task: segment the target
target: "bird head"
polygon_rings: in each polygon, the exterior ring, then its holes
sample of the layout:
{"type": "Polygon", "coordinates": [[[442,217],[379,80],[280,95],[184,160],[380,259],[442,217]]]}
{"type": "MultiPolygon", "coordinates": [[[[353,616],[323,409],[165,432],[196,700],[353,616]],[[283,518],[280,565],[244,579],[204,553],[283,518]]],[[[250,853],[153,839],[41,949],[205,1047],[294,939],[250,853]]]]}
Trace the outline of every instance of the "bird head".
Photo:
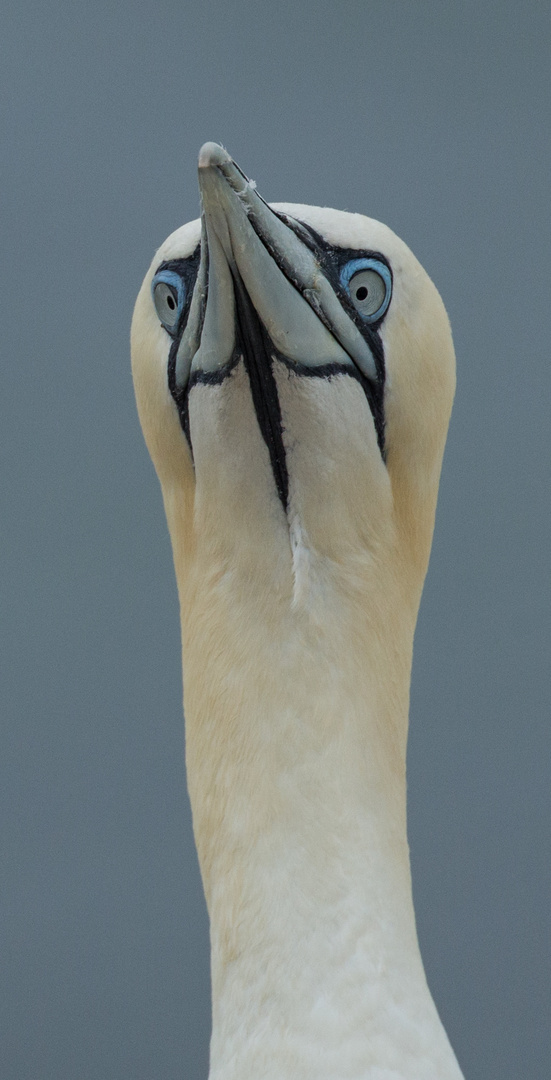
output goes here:
{"type": "Polygon", "coordinates": [[[329,567],[363,566],[376,575],[384,564],[395,577],[397,565],[418,599],[428,562],[441,464],[455,384],[454,352],[447,315],[437,290],[408,247],[387,226],[360,214],[294,204],[267,204],[224,148],[208,142],[198,156],[202,217],[173,232],[156,254],[137,298],[132,327],[133,370],[139,412],[145,437],[161,482],[175,552],[207,551],[221,565],[240,562],[243,575],[286,576],[290,551],[295,563],[301,551],[329,567]]]}

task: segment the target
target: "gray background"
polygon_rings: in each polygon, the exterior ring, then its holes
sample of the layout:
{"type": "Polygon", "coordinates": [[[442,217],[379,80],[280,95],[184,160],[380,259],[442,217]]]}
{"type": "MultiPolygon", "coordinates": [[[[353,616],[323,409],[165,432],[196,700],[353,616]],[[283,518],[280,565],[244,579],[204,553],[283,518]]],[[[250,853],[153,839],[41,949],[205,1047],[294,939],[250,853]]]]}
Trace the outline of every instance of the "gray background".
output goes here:
{"type": "Polygon", "coordinates": [[[7,561],[2,609],[3,676],[2,770],[2,1080],[205,1080],[210,1026],[207,923],[195,857],[184,778],[177,600],[160,492],[139,431],[129,371],[128,333],[133,301],[154,249],[170,231],[198,213],[195,155],[205,139],[222,140],[267,197],[357,209],[384,220],[408,242],[438,284],[452,318],[458,356],[459,386],[444,468],[434,549],[416,640],[409,763],[410,831],[419,932],[431,987],[468,1080],[544,1080],[551,1070],[549,616],[549,92],[550,20],[547,2],[278,1],[32,3],[24,0],[3,13],[1,72],[4,91],[2,269],[2,418],[3,551],[7,561]]]}

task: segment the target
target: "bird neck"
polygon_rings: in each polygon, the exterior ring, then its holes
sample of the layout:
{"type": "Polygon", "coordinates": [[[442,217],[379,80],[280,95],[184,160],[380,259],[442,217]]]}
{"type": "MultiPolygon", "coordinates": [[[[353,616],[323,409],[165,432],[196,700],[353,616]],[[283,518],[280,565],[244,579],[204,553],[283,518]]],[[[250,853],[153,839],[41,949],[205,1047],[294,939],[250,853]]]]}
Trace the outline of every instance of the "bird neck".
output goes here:
{"type": "Polygon", "coordinates": [[[410,670],[416,603],[405,600],[393,572],[364,581],[369,600],[348,581],[312,563],[300,603],[284,567],[275,568],[268,605],[253,561],[241,571],[187,552],[184,570],[175,551],[181,598],[186,726],[186,757],[195,833],[211,925],[213,1013],[210,1080],[307,1080],[421,1077],[425,1080],[458,1080],[459,1072],[426,985],[416,937],[407,843],[405,767],[410,670]]]}

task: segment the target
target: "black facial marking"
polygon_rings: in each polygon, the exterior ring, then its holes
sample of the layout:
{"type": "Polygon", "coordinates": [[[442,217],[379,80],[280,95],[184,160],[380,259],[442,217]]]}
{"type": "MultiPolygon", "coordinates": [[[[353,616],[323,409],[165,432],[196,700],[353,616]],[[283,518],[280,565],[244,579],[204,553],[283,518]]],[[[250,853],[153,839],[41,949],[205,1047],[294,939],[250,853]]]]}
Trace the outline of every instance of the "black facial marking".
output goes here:
{"type": "Polygon", "coordinates": [[[238,342],[241,346],[245,366],[249,379],[254,407],[261,432],[269,452],[271,465],[277,491],[284,510],[288,507],[289,481],[285,449],[283,441],[283,429],[280,404],[273,369],[273,345],[253,306],[240,277],[236,275],[234,282],[237,318],[238,342]]]}
{"type": "MultiPolygon", "coordinates": [[[[178,410],[181,425],[193,454],[189,417],[189,393],[196,384],[219,385],[229,376],[242,357],[244,362],[259,427],[269,452],[272,471],[276,487],[283,509],[288,509],[289,479],[284,443],[281,410],[273,368],[273,360],[278,360],[296,375],[308,378],[327,378],[345,375],[359,382],[365,394],[372,414],[381,455],[386,461],[384,398],[385,374],[384,349],[379,329],[385,315],[376,323],[368,324],[362,320],[340,280],[341,269],[349,260],[363,257],[379,259],[392,271],[387,259],[380,252],[334,247],[308,224],[278,212],[278,216],[314,254],[344,309],[366,341],[374,358],[377,380],[368,379],[356,365],[351,366],[334,363],[313,367],[290,360],[276,350],[251,301],[239,275],[234,270],[234,285],[236,309],[236,346],[229,362],[221,369],[211,372],[193,371],[187,385],[181,388],[176,385],[176,362],[179,345],[188,319],[192,295],[200,263],[201,247],[199,243],[190,258],[165,261],[158,268],[156,273],[167,268],[180,274],[186,286],[186,300],[177,326],[173,332],[168,364],[168,386],[178,410]]],[[[288,268],[280,264],[280,256],[263,237],[258,236],[291,284],[300,292],[300,285],[290,277],[288,268]]],[[[206,303],[205,296],[201,318],[202,324],[206,303]]],[[[326,324],[322,311],[317,315],[326,324]]]]}

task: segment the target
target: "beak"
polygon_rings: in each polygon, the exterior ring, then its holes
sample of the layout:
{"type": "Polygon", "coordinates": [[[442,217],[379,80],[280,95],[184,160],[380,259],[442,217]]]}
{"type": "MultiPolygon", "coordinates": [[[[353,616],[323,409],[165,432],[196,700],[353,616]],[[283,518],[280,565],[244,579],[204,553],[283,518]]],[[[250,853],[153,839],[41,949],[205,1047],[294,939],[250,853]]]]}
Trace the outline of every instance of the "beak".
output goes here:
{"type": "Polygon", "coordinates": [[[177,388],[183,390],[192,372],[216,373],[225,367],[251,336],[244,323],[260,325],[263,337],[269,339],[268,351],[279,355],[290,365],[314,370],[329,365],[357,367],[370,382],[377,379],[375,362],[368,344],[345,311],[313,251],[296,232],[271,209],[226,151],[216,143],[205,143],[199,154],[199,183],[203,209],[200,264],[187,322],[178,350],[175,373],[177,388]]]}

